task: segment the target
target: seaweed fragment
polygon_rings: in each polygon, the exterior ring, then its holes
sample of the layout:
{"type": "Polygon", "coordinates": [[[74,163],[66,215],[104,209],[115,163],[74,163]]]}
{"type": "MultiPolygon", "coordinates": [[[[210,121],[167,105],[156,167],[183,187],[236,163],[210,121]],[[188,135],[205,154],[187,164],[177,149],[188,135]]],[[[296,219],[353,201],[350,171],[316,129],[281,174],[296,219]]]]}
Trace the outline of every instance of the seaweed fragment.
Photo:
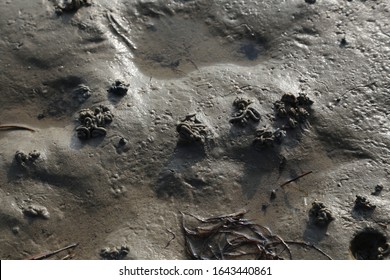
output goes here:
{"type": "Polygon", "coordinates": [[[274,234],[267,228],[257,224],[243,217],[246,211],[242,211],[232,214],[208,218],[201,218],[191,214],[182,213],[182,226],[185,237],[185,245],[187,252],[192,259],[203,259],[207,260],[214,259],[263,259],[268,260],[283,259],[287,253],[287,258],[292,259],[292,255],[288,246],[280,237],[274,234]],[[193,224],[193,227],[188,226],[189,223],[193,224]]]}

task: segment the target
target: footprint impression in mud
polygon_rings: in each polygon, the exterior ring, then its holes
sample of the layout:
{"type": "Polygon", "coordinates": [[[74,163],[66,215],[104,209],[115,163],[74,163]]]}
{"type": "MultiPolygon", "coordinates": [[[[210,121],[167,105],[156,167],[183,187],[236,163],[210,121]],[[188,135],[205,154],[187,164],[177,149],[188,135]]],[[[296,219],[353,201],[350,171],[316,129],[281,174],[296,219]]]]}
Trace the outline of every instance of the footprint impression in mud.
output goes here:
{"type": "Polygon", "coordinates": [[[170,78],[180,76],[199,69],[199,67],[222,63],[232,63],[244,65],[251,63],[259,63],[259,58],[263,56],[269,47],[269,41],[268,37],[254,30],[245,23],[229,23],[225,16],[217,17],[204,7],[200,8],[189,4],[184,8],[173,10],[162,1],[149,3],[141,2],[135,4],[135,11],[130,11],[122,17],[109,13],[107,17],[113,34],[134,53],[134,61],[142,72],[149,76],[160,78],[170,78]]]}

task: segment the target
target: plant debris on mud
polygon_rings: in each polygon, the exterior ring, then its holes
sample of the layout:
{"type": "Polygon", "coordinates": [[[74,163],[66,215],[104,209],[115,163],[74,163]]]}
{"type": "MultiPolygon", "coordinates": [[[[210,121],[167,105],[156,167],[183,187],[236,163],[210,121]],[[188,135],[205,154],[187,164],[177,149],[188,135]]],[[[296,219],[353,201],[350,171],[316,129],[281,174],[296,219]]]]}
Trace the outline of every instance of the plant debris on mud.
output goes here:
{"type": "Polygon", "coordinates": [[[241,211],[236,213],[220,216],[208,218],[203,218],[190,214],[182,213],[182,227],[184,231],[185,239],[185,245],[187,252],[191,258],[203,260],[237,260],[241,259],[270,260],[293,259],[288,243],[291,244],[313,248],[330,259],[332,259],[321,250],[313,245],[304,242],[294,241],[285,241],[280,237],[272,233],[267,227],[257,224],[250,220],[244,218],[246,211],[241,211]]]}

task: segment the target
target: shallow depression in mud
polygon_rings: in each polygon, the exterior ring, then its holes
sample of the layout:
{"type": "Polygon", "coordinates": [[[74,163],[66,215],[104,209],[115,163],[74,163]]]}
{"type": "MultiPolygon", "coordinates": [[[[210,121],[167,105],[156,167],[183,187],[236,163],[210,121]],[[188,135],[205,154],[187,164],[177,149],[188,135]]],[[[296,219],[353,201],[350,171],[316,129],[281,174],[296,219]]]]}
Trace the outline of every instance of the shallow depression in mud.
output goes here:
{"type": "Polygon", "coordinates": [[[133,37],[136,50],[134,51],[135,61],[141,71],[150,76],[158,78],[166,78],[172,76],[181,76],[205,66],[223,63],[232,63],[242,65],[248,65],[259,63],[261,57],[264,55],[267,48],[267,40],[261,36],[243,31],[245,34],[239,34],[235,31],[223,30],[218,30],[213,26],[200,19],[185,17],[179,15],[154,18],[149,18],[138,35],[133,37]]]}
{"type": "Polygon", "coordinates": [[[162,76],[167,74],[167,70],[170,69],[171,74],[180,75],[196,70],[200,67],[213,64],[224,63],[235,63],[240,64],[257,60],[261,54],[265,52],[265,45],[262,40],[254,38],[243,38],[236,40],[231,36],[221,36],[212,31],[211,27],[199,20],[195,19],[186,19],[180,16],[168,17],[153,19],[148,23],[143,33],[136,39],[137,51],[135,52],[136,58],[136,62],[144,72],[148,73],[152,76],[162,76]]]}
{"type": "Polygon", "coordinates": [[[360,260],[376,260],[381,259],[380,253],[381,249],[386,247],[386,242],[387,240],[385,235],[378,231],[374,229],[370,228],[366,228],[356,234],[352,240],[350,245],[350,249],[354,258],[360,260]]]}

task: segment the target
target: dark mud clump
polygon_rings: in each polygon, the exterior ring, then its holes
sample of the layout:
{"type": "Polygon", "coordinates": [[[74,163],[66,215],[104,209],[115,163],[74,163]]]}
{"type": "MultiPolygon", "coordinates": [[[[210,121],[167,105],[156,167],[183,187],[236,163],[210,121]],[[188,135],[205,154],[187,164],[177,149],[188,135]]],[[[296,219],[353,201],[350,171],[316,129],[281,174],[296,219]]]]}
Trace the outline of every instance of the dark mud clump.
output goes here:
{"type": "Polygon", "coordinates": [[[100,251],[100,255],[103,259],[108,260],[119,260],[123,259],[127,256],[129,252],[129,248],[125,245],[123,245],[119,247],[108,248],[104,248],[100,251]]]}
{"type": "Polygon", "coordinates": [[[372,204],[367,198],[357,195],[356,198],[355,202],[354,209],[358,211],[373,211],[376,207],[376,205],[372,204]]]}
{"type": "Polygon", "coordinates": [[[130,84],[126,84],[124,81],[118,80],[116,80],[111,86],[108,90],[108,93],[114,95],[112,96],[117,96],[121,97],[126,95],[128,91],[129,85],[130,84]]]}
{"type": "Polygon", "coordinates": [[[382,186],[384,185],[379,184],[375,186],[374,192],[371,193],[371,194],[376,196],[380,195],[380,194],[382,191],[384,187],[382,186]]]}
{"type": "Polygon", "coordinates": [[[25,167],[33,164],[37,161],[40,156],[40,152],[39,152],[35,150],[31,152],[28,155],[23,152],[19,151],[18,150],[15,154],[15,159],[17,163],[21,166],[25,167]]]}
{"type": "Polygon", "coordinates": [[[83,84],[79,84],[73,91],[73,94],[76,99],[80,102],[78,103],[84,103],[91,95],[91,89],[87,86],[83,84]]]}
{"type": "Polygon", "coordinates": [[[50,217],[49,211],[48,211],[46,207],[34,204],[32,204],[22,208],[22,210],[23,214],[31,218],[38,218],[49,219],[50,217]]]}
{"type": "Polygon", "coordinates": [[[331,212],[323,203],[318,201],[314,201],[312,204],[312,208],[309,211],[309,215],[312,222],[318,226],[322,227],[327,226],[330,222],[334,220],[334,218],[331,212]]]}
{"type": "Polygon", "coordinates": [[[115,146],[116,150],[117,153],[120,154],[127,152],[130,148],[129,142],[126,138],[122,137],[121,137],[118,142],[115,146]]]}
{"type": "Polygon", "coordinates": [[[360,260],[376,260],[383,259],[384,256],[389,255],[390,251],[389,242],[388,244],[386,236],[379,231],[375,229],[371,228],[366,228],[356,234],[352,240],[350,244],[350,249],[352,254],[355,259],[360,260]]]}
{"type": "Polygon", "coordinates": [[[285,130],[281,129],[271,130],[273,129],[264,128],[256,131],[255,140],[254,138],[253,144],[256,150],[261,150],[268,147],[273,147],[275,143],[276,144],[281,144],[283,139],[284,138],[286,134],[285,130]]]}
{"type": "Polygon", "coordinates": [[[86,6],[84,7],[90,6],[92,5],[91,0],[62,0],[56,7],[55,11],[57,15],[61,15],[64,13],[73,13],[77,12],[80,8],[86,6]]]}

